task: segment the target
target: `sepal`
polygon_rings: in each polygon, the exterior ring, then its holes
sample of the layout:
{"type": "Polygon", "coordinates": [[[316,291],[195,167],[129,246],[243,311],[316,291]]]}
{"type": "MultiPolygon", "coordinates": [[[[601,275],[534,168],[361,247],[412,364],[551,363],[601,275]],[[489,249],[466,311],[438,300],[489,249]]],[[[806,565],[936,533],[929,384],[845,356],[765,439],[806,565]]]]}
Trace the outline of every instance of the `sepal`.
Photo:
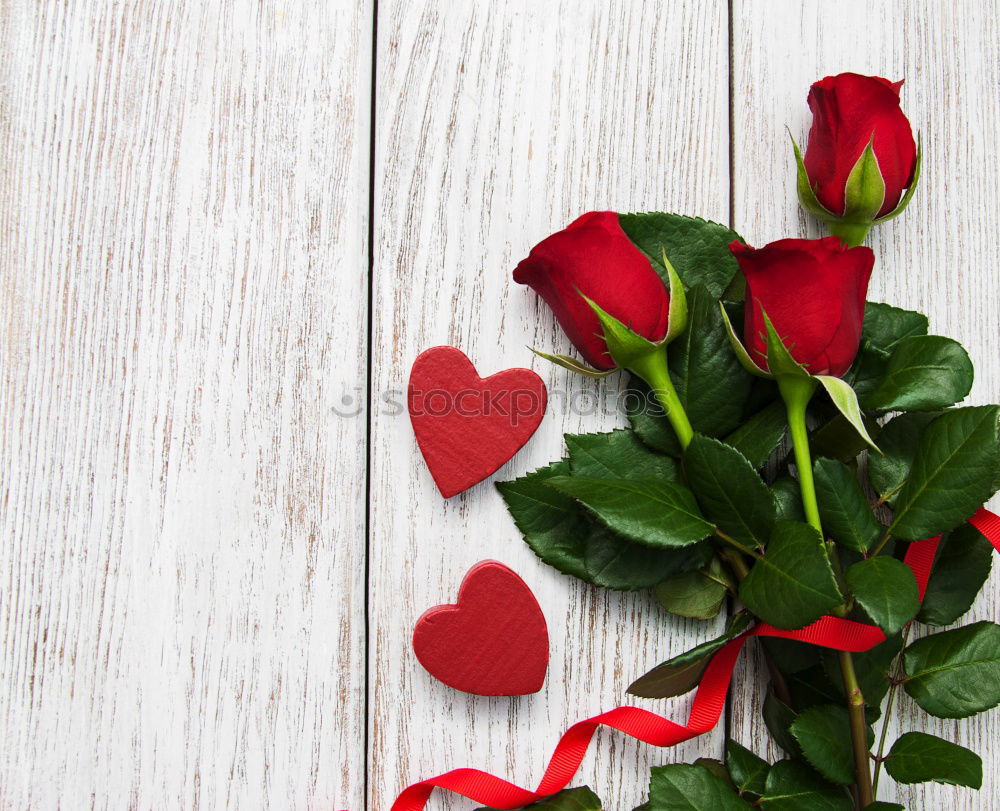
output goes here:
{"type": "Polygon", "coordinates": [[[753,361],[742,342],[736,334],[724,305],[720,300],[719,304],[728,339],[739,362],[744,369],[751,374],[760,377],[772,380],[774,376],[759,366],[753,361]]]}
{"type": "Polygon", "coordinates": [[[825,222],[834,222],[840,219],[838,215],[828,210],[818,199],[808,177],[801,151],[790,131],[789,136],[792,143],[797,167],[797,192],[801,207],[818,219],[825,222]]]}
{"type": "Polygon", "coordinates": [[[789,377],[806,378],[810,377],[809,371],[795,360],[774,327],[766,312],[761,308],[767,333],[767,357],[768,367],[772,375],[776,377],[789,377]]]}
{"type": "Polygon", "coordinates": [[[563,355],[545,353],[528,347],[531,352],[540,357],[556,365],[587,377],[594,378],[604,378],[614,373],[618,369],[602,370],[594,369],[588,366],[578,359],[563,355]]]}
{"type": "Polygon", "coordinates": [[[873,135],[848,176],[844,190],[845,204],[843,216],[837,218],[829,223],[829,231],[849,246],[854,247],[863,243],[885,200],[885,182],[873,148],[873,135]]]}
{"type": "Polygon", "coordinates": [[[850,223],[869,225],[874,221],[885,200],[885,182],[873,149],[873,139],[870,139],[863,152],[849,174],[845,189],[845,207],[843,220],[850,223]]]}
{"type": "Polygon", "coordinates": [[[598,317],[601,325],[604,339],[609,353],[617,366],[621,368],[631,368],[649,355],[663,351],[664,341],[655,343],[636,333],[625,324],[608,313],[590,298],[582,296],[598,317]]]}
{"type": "Polygon", "coordinates": [[[809,179],[800,148],[789,132],[795,156],[797,171],[797,190],[799,201],[803,209],[821,221],[828,223],[830,232],[852,247],[862,243],[872,225],[885,222],[901,214],[909,204],[915,192],[921,172],[922,160],[922,138],[918,132],[916,157],[912,179],[898,205],[888,214],[877,216],[885,200],[885,182],[874,151],[872,138],[850,172],[845,187],[845,207],[842,213],[831,212],[819,200],[809,179]]]}
{"type": "Polygon", "coordinates": [[[825,375],[813,376],[824,388],[837,408],[869,446],[877,452],[881,452],[868,432],[865,426],[857,395],[851,386],[841,378],[825,375]]]}
{"type": "Polygon", "coordinates": [[[667,273],[669,281],[669,302],[667,331],[662,342],[669,343],[686,330],[689,320],[689,313],[687,300],[682,281],[669,261],[665,249],[662,253],[662,261],[667,273]]]}
{"type": "Polygon", "coordinates": [[[883,223],[896,217],[904,211],[911,201],[916,189],[921,172],[922,160],[922,135],[918,132],[917,147],[917,151],[914,168],[913,177],[904,195],[895,209],[887,214],[875,220],[876,224],[883,223]]]}

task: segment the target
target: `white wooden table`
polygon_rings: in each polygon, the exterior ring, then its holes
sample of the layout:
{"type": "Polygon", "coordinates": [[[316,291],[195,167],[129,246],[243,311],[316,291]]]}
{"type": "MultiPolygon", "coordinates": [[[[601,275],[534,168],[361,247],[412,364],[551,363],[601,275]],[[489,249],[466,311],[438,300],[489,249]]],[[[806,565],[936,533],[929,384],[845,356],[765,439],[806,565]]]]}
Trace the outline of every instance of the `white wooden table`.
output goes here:
{"type": "MultiPolygon", "coordinates": [[[[540,564],[520,539],[491,485],[444,503],[421,462],[401,402],[408,367],[419,350],[444,342],[464,348],[484,374],[517,364],[536,367],[552,391],[552,410],[528,447],[499,473],[507,479],[559,456],[563,432],[606,430],[625,419],[585,398],[599,388],[532,358],[524,345],[569,349],[548,311],[509,274],[533,243],[588,209],[683,211],[733,224],[752,244],[820,231],[797,211],[786,125],[800,138],[807,129],[806,89],[814,79],[847,69],[905,79],[904,106],[925,138],[925,175],[910,211],[874,236],[878,263],[870,297],[929,312],[934,330],[964,342],[978,368],[971,402],[1000,401],[997,154],[1000,150],[1000,30],[992,1],[560,0],[311,0],[127,0],[6,0],[0,12],[0,294],[3,385],[0,431],[0,808],[386,809],[404,784],[456,766],[475,765],[531,785],[567,724],[619,703],[632,676],[716,633],[719,625],[668,618],[648,596],[590,589],[540,564]],[[522,574],[540,597],[553,636],[550,675],[541,694],[516,700],[466,697],[430,679],[407,643],[418,614],[453,597],[463,571],[482,558],[502,559],[522,574]]],[[[758,720],[758,663],[748,658],[724,728],[674,750],[658,751],[602,731],[580,774],[613,809],[630,809],[642,799],[649,765],[720,754],[726,728],[744,744],[776,754],[758,720]]],[[[983,792],[932,786],[899,790],[908,808],[1000,809],[998,713],[959,723],[929,720],[904,701],[900,728],[927,729],[977,749],[986,760],[983,792]]],[[[971,616],[997,619],[1000,576],[994,576],[971,616]]],[[[684,718],[689,698],[639,704],[684,718]]],[[[438,797],[432,808],[471,807],[438,797]]],[[[611,402],[620,382],[600,388],[611,402]]]]}

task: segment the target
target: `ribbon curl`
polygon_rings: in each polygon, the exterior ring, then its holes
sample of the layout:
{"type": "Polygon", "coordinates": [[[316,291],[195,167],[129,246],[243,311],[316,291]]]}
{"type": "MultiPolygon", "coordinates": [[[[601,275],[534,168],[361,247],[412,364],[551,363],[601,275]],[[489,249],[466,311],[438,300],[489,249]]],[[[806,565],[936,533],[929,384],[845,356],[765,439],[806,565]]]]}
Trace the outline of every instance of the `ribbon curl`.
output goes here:
{"type": "MultiPolygon", "coordinates": [[[[885,641],[886,637],[877,627],[844,619],[827,616],[802,629],[793,631],[781,630],[762,622],[727,643],[711,658],[695,693],[687,724],[680,725],[649,711],[635,707],[619,707],[574,724],[561,736],[537,789],[531,791],[477,769],[460,768],[414,784],[405,789],[392,805],[391,811],[422,811],[434,788],[442,788],[492,808],[510,811],[541,800],[563,790],[576,774],[597,728],[604,725],[656,747],[669,747],[706,733],[715,727],[721,716],[736,663],[742,648],[752,636],[791,639],[838,651],[864,652],[885,641]]],[[[939,542],[941,536],[909,544],[904,560],[914,573],[921,601],[924,597],[939,542]]],[[[1000,553],[1000,516],[981,508],[968,520],[1000,553]]]]}

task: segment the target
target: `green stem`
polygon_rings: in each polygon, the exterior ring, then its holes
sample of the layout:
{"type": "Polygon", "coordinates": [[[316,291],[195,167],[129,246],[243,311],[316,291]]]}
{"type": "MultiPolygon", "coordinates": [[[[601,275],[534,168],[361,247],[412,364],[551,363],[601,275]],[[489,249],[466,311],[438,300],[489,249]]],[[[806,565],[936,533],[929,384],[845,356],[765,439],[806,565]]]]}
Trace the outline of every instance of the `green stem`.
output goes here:
{"type": "MultiPolygon", "coordinates": [[[[693,429],[678,396],[669,374],[665,347],[663,351],[652,353],[632,364],[630,370],[646,381],[659,400],[674,430],[683,449],[687,448],[693,437],[693,429]]],[[[760,557],[755,552],[719,530],[716,534],[731,547],[719,550],[740,581],[750,573],[743,556],[760,557]]],[[[787,683],[766,648],[764,656],[770,673],[776,696],[790,707],[792,700],[787,683]]]]}
{"type": "Polygon", "coordinates": [[[851,248],[859,246],[863,243],[871,227],[871,223],[862,223],[832,222],[828,224],[831,234],[840,238],[847,246],[851,248]]]}
{"type": "Polygon", "coordinates": [[[906,648],[912,625],[908,624],[904,630],[902,640],[902,647],[891,668],[890,687],[883,715],[883,722],[875,762],[873,782],[873,792],[877,797],[877,791],[882,764],[884,760],[883,754],[886,742],[890,719],[896,693],[901,682],[902,670],[902,650],[906,648]]]}
{"type": "Polygon", "coordinates": [[[721,548],[720,553],[727,562],[739,581],[742,581],[748,575],[750,570],[745,561],[740,553],[733,549],[721,548]]]}
{"type": "Polygon", "coordinates": [[[841,651],[838,656],[848,701],[849,716],[860,805],[862,810],[874,802],[874,794],[870,766],[870,755],[867,739],[868,731],[865,716],[865,700],[855,671],[852,654],[841,651]]]}
{"type": "Polygon", "coordinates": [[[806,422],[806,412],[807,406],[818,384],[815,380],[809,377],[782,376],[778,378],[779,390],[785,402],[789,427],[797,469],[803,506],[808,523],[822,534],[822,530],[815,491],[806,422]]]}
{"type": "Polygon", "coordinates": [[[693,436],[693,429],[678,396],[669,374],[665,346],[658,351],[648,354],[634,362],[629,369],[643,379],[656,395],[681,444],[682,449],[686,449],[693,436]]]}
{"type": "MultiPolygon", "coordinates": [[[[815,489],[806,420],[806,409],[818,383],[810,377],[782,376],[777,379],[780,393],[785,401],[803,505],[808,523],[823,535],[815,489]]],[[[857,675],[852,656],[849,652],[839,652],[838,657],[847,699],[860,807],[864,808],[874,802],[865,714],[865,701],[857,675]]],[[[842,617],[846,615],[846,607],[842,606],[834,613],[842,617]]],[[[836,557],[830,549],[826,551],[833,567],[836,557]]],[[[839,570],[839,560],[834,568],[839,570]]]]}
{"type": "Polygon", "coordinates": [[[741,553],[756,559],[760,559],[761,555],[753,549],[741,543],[727,534],[716,528],[715,535],[741,553]]]}
{"type": "Polygon", "coordinates": [[[891,532],[887,531],[876,545],[873,550],[866,554],[869,557],[874,557],[881,553],[881,552],[891,538],[891,532]]]}
{"type": "MultiPolygon", "coordinates": [[[[659,400],[674,430],[683,449],[687,448],[693,437],[693,429],[670,377],[665,347],[662,351],[650,354],[633,363],[630,370],[646,381],[659,400]]],[[[750,573],[743,556],[760,557],[755,552],[719,530],[716,534],[733,548],[720,550],[740,581],[750,573]]],[[[764,654],[777,697],[789,706],[793,702],[786,682],[766,648],[764,654]]]]}

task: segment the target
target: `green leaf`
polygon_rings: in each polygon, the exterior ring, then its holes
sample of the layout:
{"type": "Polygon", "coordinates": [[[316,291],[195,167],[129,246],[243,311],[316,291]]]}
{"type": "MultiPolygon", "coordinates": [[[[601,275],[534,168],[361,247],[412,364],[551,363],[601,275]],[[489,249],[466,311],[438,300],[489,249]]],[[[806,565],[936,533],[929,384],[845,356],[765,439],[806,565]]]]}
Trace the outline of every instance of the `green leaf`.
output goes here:
{"type": "Polygon", "coordinates": [[[759,802],[760,807],[769,811],[852,811],[853,803],[845,791],[841,788],[831,785],[802,763],[792,760],[782,760],[772,766],[767,778],[765,795],[759,802]]]}
{"type": "Polygon", "coordinates": [[[906,811],[905,807],[900,804],[877,801],[865,807],[864,811],[906,811]]]}
{"type": "Polygon", "coordinates": [[[844,464],[833,459],[817,458],[814,464],[814,476],[821,520],[825,533],[847,548],[864,553],[882,536],[884,529],[872,512],[867,499],[854,473],[844,464]]]}
{"type": "Polygon", "coordinates": [[[649,794],[649,811],[749,811],[750,806],[736,795],[731,787],[723,780],[701,765],[673,764],[652,769],[649,794]]]}
{"type": "Polygon", "coordinates": [[[877,387],[862,398],[863,405],[867,408],[882,410],[924,411],[940,409],[960,401],[970,392],[973,381],[973,366],[964,348],[957,342],[945,337],[925,335],[907,338],[900,342],[892,353],[883,377],[877,387]]]}
{"type": "Polygon", "coordinates": [[[873,137],[850,172],[845,187],[845,219],[851,222],[868,224],[874,221],[885,200],[885,183],[876,157],[873,150],[873,137]]]}
{"type": "Polygon", "coordinates": [[[849,567],[845,574],[846,581],[857,602],[887,636],[895,633],[915,616],[920,606],[918,588],[912,569],[903,563],[887,555],[882,555],[867,560],[863,560],[849,567]]]}
{"type": "Polygon", "coordinates": [[[749,546],[763,547],[770,536],[775,521],[775,505],[769,489],[749,461],[735,449],[717,440],[695,433],[684,455],[684,466],[688,482],[705,514],[720,530],[749,546]]]}
{"type": "Polygon", "coordinates": [[[756,562],[740,588],[740,598],[751,611],[766,622],[783,629],[800,629],[829,613],[843,602],[820,535],[816,530],[806,524],[780,520],[776,524],[764,557],[756,562]]]}
{"type": "Polygon", "coordinates": [[[673,481],[678,479],[677,463],[671,458],[653,451],[637,437],[633,431],[620,429],[607,433],[581,434],[566,434],[565,439],[568,450],[571,475],[595,478],[627,479],[658,478],[673,481]]]}
{"type": "Polygon", "coordinates": [[[868,432],[858,401],[856,394],[849,384],[839,378],[826,375],[815,375],[815,379],[821,383],[836,407],[845,418],[872,449],[879,450],[868,432]]]}
{"type": "Polygon", "coordinates": [[[597,524],[591,524],[583,542],[583,556],[586,582],[605,588],[628,591],[650,587],[677,573],[692,571],[705,565],[712,555],[712,546],[705,541],[681,548],[667,549],[656,549],[626,539],[597,524]]]}
{"type": "Polygon", "coordinates": [[[982,760],[978,755],[966,748],[938,737],[920,732],[907,732],[896,741],[886,757],[885,764],[886,771],[899,783],[908,784],[930,781],[979,789],[982,784],[982,760]]]}
{"type": "Polygon", "coordinates": [[[719,436],[730,432],[740,425],[753,378],[745,372],[732,352],[723,328],[722,315],[713,296],[701,285],[691,288],[688,294],[689,320],[688,330],[668,346],[668,357],[671,376],[679,398],[695,431],[711,436],[719,436]]]}
{"type": "Polygon", "coordinates": [[[569,461],[563,460],[512,481],[496,484],[527,544],[540,559],[562,572],[603,587],[627,590],[651,587],[674,573],[698,568],[706,562],[712,551],[707,543],[671,550],[656,550],[621,537],[591,521],[571,498],[547,486],[548,479],[569,474],[569,461]]]}
{"type": "Polygon", "coordinates": [[[801,522],[805,522],[806,520],[802,503],[799,483],[789,475],[785,474],[776,479],[771,486],[771,491],[775,500],[777,511],[776,516],[778,520],[787,520],[801,522]]]}
{"type": "Polygon", "coordinates": [[[633,682],[627,690],[628,694],[644,698],[666,698],[684,694],[696,686],[713,655],[733,639],[745,631],[750,626],[750,617],[743,611],[732,617],[725,631],[721,636],[703,643],[657,666],[633,682]]]}
{"type": "Polygon", "coordinates": [[[869,478],[874,488],[884,500],[892,503],[908,477],[924,429],[937,415],[922,413],[911,413],[897,416],[884,426],[879,436],[879,443],[882,454],[869,454],[868,459],[868,470],[869,478]]]}
{"type": "Polygon", "coordinates": [[[733,240],[742,241],[740,235],[723,225],[699,218],[660,212],[619,214],[619,222],[628,237],[648,258],[665,283],[670,284],[662,258],[666,255],[687,288],[703,283],[715,299],[722,294],[738,270],[738,266],[728,247],[733,240]]]}
{"type": "Polygon", "coordinates": [[[956,629],[938,633],[916,641],[905,650],[903,659],[906,676],[903,689],[927,712],[940,718],[963,718],[1000,705],[1000,625],[983,621],[956,629]]]}
{"type": "MultiPolygon", "coordinates": [[[[790,726],[790,731],[798,743],[804,756],[819,773],[832,782],[843,785],[852,785],[855,781],[850,721],[846,708],[832,705],[820,705],[803,710],[790,726]]],[[[869,746],[873,742],[874,736],[869,729],[869,746]]]]}
{"type": "Polygon", "coordinates": [[[865,396],[878,387],[888,368],[889,356],[876,349],[861,347],[851,368],[844,374],[843,378],[854,390],[861,402],[865,402],[865,396]]]}
{"type": "MultiPolygon", "coordinates": [[[[852,464],[858,455],[868,447],[867,441],[863,439],[851,423],[838,411],[835,415],[815,429],[809,436],[810,447],[813,458],[825,457],[852,464]]],[[[861,414],[869,437],[878,440],[881,427],[875,419],[866,414],[861,414]]]]}
{"type": "Polygon", "coordinates": [[[735,273],[729,284],[722,294],[720,298],[728,302],[739,303],[743,302],[745,298],[746,284],[745,277],[740,273],[735,273]]]}
{"type": "Polygon", "coordinates": [[[639,543],[658,548],[681,547],[697,542],[713,532],[713,526],[702,517],[691,491],[679,483],[650,478],[642,479],[609,479],[574,476],[555,476],[546,481],[549,486],[577,500],[610,530],[639,543]]]}
{"type": "Polygon", "coordinates": [[[866,302],[864,322],[859,353],[851,369],[845,377],[859,395],[865,394],[876,388],[885,373],[890,356],[900,341],[910,337],[927,334],[928,320],[923,314],[897,308],[882,303],[866,302]]]}
{"type": "Polygon", "coordinates": [[[945,535],[939,547],[918,618],[920,622],[939,626],[950,625],[969,610],[990,573],[995,549],[972,525],[965,523],[945,535]]]}
{"type": "Polygon", "coordinates": [[[809,669],[820,662],[820,649],[813,645],[800,641],[777,638],[762,638],[761,642],[768,651],[782,673],[789,674],[795,673],[809,669]]]}
{"type": "Polygon", "coordinates": [[[932,537],[956,526],[969,516],[994,493],[1000,463],[1000,405],[954,409],[935,419],[923,432],[910,473],[896,501],[894,519],[889,529],[892,534],[908,540],[919,540],[932,537]]]}
{"type": "Polygon", "coordinates": [[[734,448],[747,458],[755,469],[761,468],[784,437],[787,430],[787,418],[783,402],[775,401],[763,408],[724,439],[725,443],[734,448]]]}
{"type": "Polygon", "coordinates": [[[794,756],[800,756],[801,752],[797,742],[790,732],[790,726],[798,715],[795,711],[775,696],[772,687],[768,688],[762,708],[762,718],[775,743],[787,753],[794,756]]]}
{"type": "Polygon", "coordinates": [[[694,765],[700,766],[706,769],[719,778],[732,790],[736,792],[736,788],[724,764],[718,759],[704,757],[700,757],[694,761],[694,765]]]}
{"type": "Polygon", "coordinates": [[[792,673],[786,673],[785,677],[794,706],[801,711],[820,705],[842,705],[842,696],[836,687],[828,677],[823,665],[816,665],[800,672],[792,673]]]}
{"type": "Polygon", "coordinates": [[[599,370],[591,368],[581,361],[566,355],[544,353],[529,347],[534,354],[556,365],[587,377],[596,379],[606,377],[619,370],[615,368],[607,370],[599,370]]]}
{"type": "Polygon", "coordinates": [[[726,766],[739,794],[763,795],[765,791],[765,782],[770,766],[766,761],[735,741],[730,739],[727,743],[726,750],[726,766]]]}
{"type": "Polygon", "coordinates": [[[666,579],[655,587],[654,594],[661,605],[668,611],[679,616],[701,619],[710,619],[718,615],[732,582],[722,567],[717,557],[713,557],[708,567],[692,572],[679,574],[666,579]]]}
{"type": "Polygon", "coordinates": [[[928,320],[926,316],[918,312],[898,308],[887,304],[868,301],[865,306],[862,336],[862,344],[869,348],[875,349],[887,356],[891,354],[898,344],[905,339],[917,336],[927,335],[928,327],[928,320]]]}
{"type": "MultiPolygon", "coordinates": [[[[523,811],[591,811],[601,811],[604,807],[602,802],[587,786],[567,789],[536,803],[524,807],[523,811]]],[[[477,811],[495,811],[486,807],[477,809],[477,811]]]]}
{"type": "Polygon", "coordinates": [[[562,460],[512,481],[495,483],[526,543],[540,559],[562,572],[582,579],[586,577],[581,537],[588,531],[583,514],[572,499],[546,486],[548,479],[569,473],[569,460],[562,460]]]}

